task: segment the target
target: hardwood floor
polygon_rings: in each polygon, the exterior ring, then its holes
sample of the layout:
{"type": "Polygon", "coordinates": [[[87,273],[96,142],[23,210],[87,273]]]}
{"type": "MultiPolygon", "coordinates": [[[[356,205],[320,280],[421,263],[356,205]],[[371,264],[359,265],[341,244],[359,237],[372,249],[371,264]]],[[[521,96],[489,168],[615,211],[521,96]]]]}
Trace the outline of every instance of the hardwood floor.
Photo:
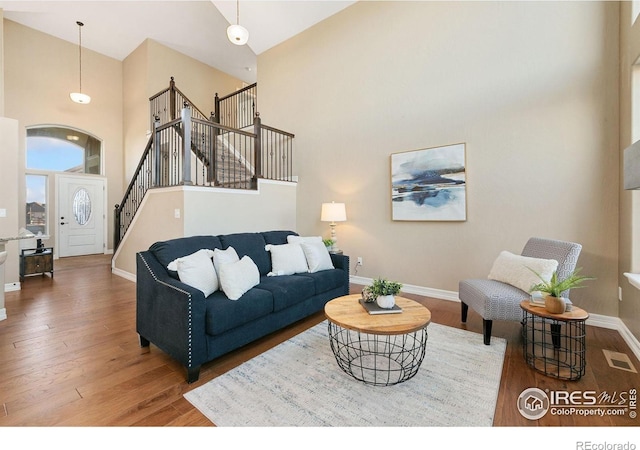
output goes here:
{"type": "MultiPolygon", "coordinates": [[[[199,381],[190,385],[185,382],[185,369],[155,347],[141,348],[135,330],[135,284],[111,273],[109,255],[56,259],[54,278],[37,276],[25,278],[21,291],[6,293],[7,319],[0,323],[0,426],[11,427],[36,426],[46,427],[81,426],[212,426],[211,422],[183,398],[183,394],[325,319],[321,313],[203,366],[199,381]]],[[[549,414],[536,421],[527,420],[517,411],[516,402],[522,390],[532,387],[553,391],[592,391],[617,395],[640,387],[640,375],[609,367],[602,349],[628,354],[636,369],[640,369],[640,363],[616,331],[587,326],[587,373],[581,380],[574,382],[559,381],[540,374],[529,368],[523,360],[519,323],[496,322],[492,334],[508,341],[494,423],[498,427],[527,426],[638,426],[638,420],[623,416],[587,417],[575,414],[561,416],[549,414]]],[[[431,310],[434,322],[481,333],[482,324],[479,316],[471,311],[467,326],[460,325],[459,303],[406,295],[422,303],[431,310]]],[[[437,364],[429,360],[428,350],[424,364],[437,364]]],[[[352,285],[352,292],[359,292],[361,287],[352,285]]]]}

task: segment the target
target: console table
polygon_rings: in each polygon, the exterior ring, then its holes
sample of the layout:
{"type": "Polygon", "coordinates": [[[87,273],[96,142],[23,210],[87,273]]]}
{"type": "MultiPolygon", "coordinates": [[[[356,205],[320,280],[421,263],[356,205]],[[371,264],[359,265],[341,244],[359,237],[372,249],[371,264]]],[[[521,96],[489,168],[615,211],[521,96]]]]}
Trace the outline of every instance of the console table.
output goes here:
{"type": "Polygon", "coordinates": [[[532,305],[529,300],[523,300],[520,305],[523,311],[522,332],[524,357],[529,366],[549,376],[565,380],[578,380],[584,375],[586,366],[586,320],[589,316],[587,312],[580,308],[573,306],[571,310],[560,314],[554,314],[547,312],[543,306],[532,305]]]}
{"type": "Polygon", "coordinates": [[[25,276],[41,274],[43,277],[46,272],[50,272],[52,278],[54,270],[53,263],[53,247],[41,247],[37,249],[22,249],[20,256],[20,280],[23,281],[25,276]]]}

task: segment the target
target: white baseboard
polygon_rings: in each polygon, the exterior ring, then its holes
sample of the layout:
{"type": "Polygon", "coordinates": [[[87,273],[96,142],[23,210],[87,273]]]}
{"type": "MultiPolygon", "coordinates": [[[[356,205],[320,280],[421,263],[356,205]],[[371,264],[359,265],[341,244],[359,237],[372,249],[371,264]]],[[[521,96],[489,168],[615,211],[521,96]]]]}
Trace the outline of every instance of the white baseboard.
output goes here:
{"type": "Polygon", "coordinates": [[[17,291],[21,290],[21,286],[20,282],[14,282],[12,283],[6,283],[4,286],[4,292],[8,292],[17,291]]]}
{"type": "Polygon", "coordinates": [[[429,297],[449,301],[460,302],[457,292],[425,287],[404,284],[402,290],[407,293],[429,297]]]}
{"type": "Polygon", "coordinates": [[[640,342],[631,332],[620,319],[621,328],[617,330],[630,348],[636,357],[640,360],[640,342]]]}
{"type": "MultiPolygon", "coordinates": [[[[621,319],[616,317],[594,314],[590,314],[585,324],[592,326],[616,330],[627,344],[638,359],[640,359],[640,341],[631,332],[621,319]]],[[[404,292],[444,300],[459,302],[458,292],[404,284],[402,291],[404,292]]],[[[366,286],[372,284],[373,280],[370,278],[355,276],[350,276],[350,283],[366,286]]]]}
{"type": "Polygon", "coordinates": [[[614,317],[595,314],[590,313],[588,318],[586,322],[587,325],[599,327],[603,328],[620,330],[620,327],[624,326],[624,323],[618,318],[614,317]]]}
{"type": "Polygon", "coordinates": [[[112,272],[113,274],[121,277],[133,282],[136,282],[136,276],[133,274],[120,269],[116,268],[112,266],[112,272]]]}
{"type": "MultiPolygon", "coordinates": [[[[453,291],[449,291],[419,286],[403,284],[402,292],[418,295],[445,300],[459,302],[458,293],[453,291]]],[[[350,283],[366,286],[372,284],[373,279],[364,277],[354,276],[350,276],[350,283]]]]}
{"type": "Polygon", "coordinates": [[[7,318],[6,308],[2,308],[1,310],[0,308],[0,321],[8,319],[7,318]]]}
{"type": "Polygon", "coordinates": [[[616,330],[627,344],[638,359],[640,359],[640,341],[631,332],[621,319],[616,317],[593,314],[589,314],[589,317],[586,322],[587,325],[616,330]]]}

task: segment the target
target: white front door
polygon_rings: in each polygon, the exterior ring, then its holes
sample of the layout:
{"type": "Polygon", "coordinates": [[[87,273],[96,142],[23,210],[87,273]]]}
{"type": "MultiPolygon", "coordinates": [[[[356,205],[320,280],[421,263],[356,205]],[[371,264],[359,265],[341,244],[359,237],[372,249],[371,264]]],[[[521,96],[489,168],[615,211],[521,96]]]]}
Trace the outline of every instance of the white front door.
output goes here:
{"type": "Polygon", "coordinates": [[[104,212],[105,184],[105,178],[91,176],[56,175],[57,195],[57,218],[56,227],[58,231],[57,236],[58,256],[62,257],[104,253],[104,234],[105,216],[104,212]]]}

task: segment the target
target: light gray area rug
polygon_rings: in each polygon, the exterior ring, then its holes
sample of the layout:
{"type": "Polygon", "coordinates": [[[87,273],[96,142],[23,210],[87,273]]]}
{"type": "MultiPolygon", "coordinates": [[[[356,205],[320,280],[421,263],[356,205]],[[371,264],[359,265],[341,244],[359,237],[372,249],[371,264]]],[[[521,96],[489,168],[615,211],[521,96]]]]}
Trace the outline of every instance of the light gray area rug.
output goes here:
{"type": "Polygon", "coordinates": [[[363,426],[492,426],[506,346],[505,339],[492,337],[490,347],[483,344],[482,335],[433,323],[428,326],[428,338],[425,358],[415,377],[403,383],[386,387],[367,385],[348,376],[339,368],[331,350],[325,321],[256,357],[205,384],[186,393],[184,397],[217,426],[332,426],[336,427],[363,426]]]}

